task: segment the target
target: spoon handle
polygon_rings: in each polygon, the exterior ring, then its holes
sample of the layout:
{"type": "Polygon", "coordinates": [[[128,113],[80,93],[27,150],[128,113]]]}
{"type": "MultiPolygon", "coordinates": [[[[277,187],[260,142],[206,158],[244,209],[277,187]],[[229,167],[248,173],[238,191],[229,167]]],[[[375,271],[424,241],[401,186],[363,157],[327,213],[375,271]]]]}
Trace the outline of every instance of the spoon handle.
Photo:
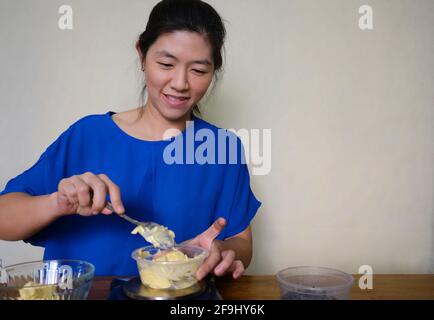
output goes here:
{"type": "MultiPolygon", "coordinates": [[[[125,214],[119,214],[115,213],[120,217],[137,226],[142,226],[142,228],[139,232],[142,236],[156,248],[169,249],[173,248],[175,245],[174,236],[173,232],[162,226],[154,222],[141,222],[134,219],[130,217],[125,214]]],[[[107,202],[106,208],[111,211],[115,212],[110,202],[107,202]]]]}
{"type": "MultiPolygon", "coordinates": [[[[133,224],[138,225],[136,226],[142,225],[142,223],[130,217],[125,214],[116,214],[120,217],[124,219],[133,224]]],[[[107,202],[106,208],[110,210],[111,211],[115,212],[110,202],[107,202]]]]}
{"type": "Polygon", "coordinates": [[[120,217],[128,221],[129,222],[138,226],[145,224],[143,223],[138,221],[124,214],[118,214],[120,217]]]}

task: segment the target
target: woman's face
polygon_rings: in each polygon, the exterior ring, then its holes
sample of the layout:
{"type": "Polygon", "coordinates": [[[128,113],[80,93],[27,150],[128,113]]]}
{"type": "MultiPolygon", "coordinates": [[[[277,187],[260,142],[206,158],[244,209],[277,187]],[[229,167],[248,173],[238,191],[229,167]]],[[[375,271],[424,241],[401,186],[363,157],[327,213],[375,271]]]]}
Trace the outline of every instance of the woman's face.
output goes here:
{"type": "Polygon", "coordinates": [[[171,121],[183,119],[188,116],[194,105],[200,101],[208,89],[212,81],[214,70],[212,55],[212,49],[207,39],[198,33],[186,31],[175,31],[177,32],[167,33],[160,36],[149,49],[143,63],[148,93],[148,98],[147,107],[154,107],[165,118],[171,121]]]}

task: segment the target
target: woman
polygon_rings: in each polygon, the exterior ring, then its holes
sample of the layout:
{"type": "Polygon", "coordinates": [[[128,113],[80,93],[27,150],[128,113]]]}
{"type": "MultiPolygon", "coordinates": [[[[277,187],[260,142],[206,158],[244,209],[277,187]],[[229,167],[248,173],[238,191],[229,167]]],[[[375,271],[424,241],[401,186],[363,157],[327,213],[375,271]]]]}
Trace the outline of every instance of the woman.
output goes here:
{"type": "MultiPolygon", "coordinates": [[[[222,51],[225,35],[225,28],[217,12],[209,5],[199,0],[163,0],[154,7],[145,30],[136,45],[145,79],[148,100],[143,107],[120,113],[109,112],[102,115],[90,115],[76,122],[48,147],[34,166],[10,181],[0,196],[0,238],[9,241],[22,240],[45,248],[44,259],[79,259],[91,262],[96,266],[96,275],[136,275],[138,270],[129,255],[133,250],[144,245],[142,238],[130,234],[132,226],[104,207],[110,200],[117,214],[126,213],[140,221],[154,221],[175,231],[177,243],[186,241],[210,249],[210,255],[198,271],[197,278],[201,279],[211,272],[218,276],[230,273],[237,279],[249,264],[252,256],[252,240],[250,224],[260,205],[251,191],[247,166],[240,161],[243,156],[241,142],[237,140],[238,161],[214,164],[182,163],[168,164],[163,155],[171,143],[187,136],[188,130],[210,130],[217,138],[219,129],[193,114],[222,66],[222,51]],[[162,140],[170,129],[179,130],[170,139],[162,140]]],[[[183,157],[189,157],[200,149],[199,141],[194,141],[192,149],[186,148],[183,157]]]]}

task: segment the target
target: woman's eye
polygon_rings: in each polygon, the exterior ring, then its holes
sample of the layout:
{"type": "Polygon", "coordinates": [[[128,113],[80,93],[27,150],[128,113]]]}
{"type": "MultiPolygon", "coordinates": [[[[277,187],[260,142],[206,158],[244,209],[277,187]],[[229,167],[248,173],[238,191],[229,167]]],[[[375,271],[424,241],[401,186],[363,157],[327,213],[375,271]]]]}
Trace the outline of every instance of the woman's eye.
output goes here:
{"type": "Polygon", "coordinates": [[[162,66],[168,68],[173,66],[171,64],[159,63],[161,62],[157,63],[160,64],[162,66]]]}
{"type": "Polygon", "coordinates": [[[193,69],[194,72],[198,74],[202,74],[201,75],[206,73],[206,72],[201,70],[195,69],[193,69]]]}

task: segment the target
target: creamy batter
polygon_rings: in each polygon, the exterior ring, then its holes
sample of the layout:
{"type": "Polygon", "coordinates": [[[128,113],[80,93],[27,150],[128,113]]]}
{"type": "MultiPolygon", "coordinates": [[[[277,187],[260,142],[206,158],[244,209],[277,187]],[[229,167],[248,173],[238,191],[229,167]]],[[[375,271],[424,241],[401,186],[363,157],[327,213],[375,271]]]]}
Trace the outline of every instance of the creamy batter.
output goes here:
{"type": "Polygon", "coordinates": [[[175,236],[174,232],[170,230],[166,227],[159,225],[152,228],[146,228],[141,225],[135,228],[132,232],[132,234],[140,234],[147,241],[157,248],[172,248],[176,242],[174,240],[175,236]]]}
{"type": "Polygon", "coordinates": [[[21,300],[59,300],[59,296],[56,291],[57,287],[57,284],[47,285],[41,285],[37,284],[32,281],[30,281],[25,284],[23,288],[19,289],[19,296],[21,300]]]}

